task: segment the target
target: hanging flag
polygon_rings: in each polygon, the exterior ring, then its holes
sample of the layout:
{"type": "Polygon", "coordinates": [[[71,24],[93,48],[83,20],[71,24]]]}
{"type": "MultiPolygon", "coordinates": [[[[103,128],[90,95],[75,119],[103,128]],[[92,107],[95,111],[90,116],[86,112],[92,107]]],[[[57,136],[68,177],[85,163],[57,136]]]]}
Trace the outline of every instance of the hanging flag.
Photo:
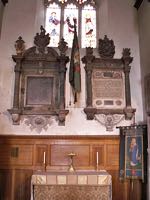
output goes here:
{"type": "Polygon", "coordinates": [[[74,19],[74,35],[72,48],[71,55],[70,66],[69,77],[69,81],[72,87],[74,98],[74,103],[77,102],[77,93],[80,93],[81,89],[81,77],[80,60],[80,56],[78,40],[76,28],[76,19],[74,19]]]}

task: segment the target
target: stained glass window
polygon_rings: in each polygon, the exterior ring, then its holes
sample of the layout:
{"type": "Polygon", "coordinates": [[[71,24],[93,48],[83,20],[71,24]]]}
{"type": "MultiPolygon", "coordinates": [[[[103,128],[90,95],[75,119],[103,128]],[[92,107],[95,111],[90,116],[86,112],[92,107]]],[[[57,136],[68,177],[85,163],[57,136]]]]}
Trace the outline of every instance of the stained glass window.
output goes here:
{"type": "Polygon", "coordinates": [[[59,6],[56,4],[54,3],[52,4],[47,8],[46,13],[46,22],[45,26],[46,30],[50,35],[51,40],[50,41],[50,45],[53,47],[57,47],[58,45],[58,43],[60,39],[60,18],[61,10],[59,6]]]}
{"type": "Polygon", "coordinates": [[[95,48],[96,46],[96,11],[92,6],[88,5],[86,7],[85,5],[83,9],[82,10],[82,46],[83,48],[87,47],[91,47],[95,48]]]}
{"type": "Polygon", "coordinates": [[[51,38],[50,42],[50,46],[55,47],[57,47],[60,40],[60,38],[64,37],[65,41],[68,43],[68,47],[72,47],[72,43],[74,30],[68,25],[67,20],[68,18],[69,20],[71,25],[73,25],[73,18],[77,18],[77,31],[79,39],[80,45],[80,47],[84,48],[89,46],[95,48],[96,46],[96,13],[95,4],[94,0],[44,0],[47,8],[46,9],[46,21],[45,28],[47,32],[49,32],[51,38]]]}
{"type": "Polygon", "coordinates": [[[77,28],[78,26],[78,8],[73,4],[69,4],[69,6],[68,4],[64,10],[64,35],[63,35],[66,42],[68,43],[68,47],[72,47],[72,43],[73,39],[74,31],[68,24],[67,22],[67,18],[69,19],[71,24],[73,25],[73,18],[76,18],[77,20],[77,28]]]}

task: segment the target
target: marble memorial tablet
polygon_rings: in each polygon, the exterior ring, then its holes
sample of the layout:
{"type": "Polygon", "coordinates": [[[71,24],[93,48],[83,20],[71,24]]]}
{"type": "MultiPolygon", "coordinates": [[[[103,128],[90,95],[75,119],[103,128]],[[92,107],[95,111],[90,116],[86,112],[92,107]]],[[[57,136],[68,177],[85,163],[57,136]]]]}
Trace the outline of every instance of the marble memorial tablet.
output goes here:
{"type": "Polygon", "coordinates": [[[124,86],[124,80],[123,75],[121,71],[111,71],[95,69],[93,70],[92,83],[93,102],[93,106],[95,107],[102,108],[114,107],[119,108],[123,108],[125,104],[124,91],[125,93],[124,86]]]}

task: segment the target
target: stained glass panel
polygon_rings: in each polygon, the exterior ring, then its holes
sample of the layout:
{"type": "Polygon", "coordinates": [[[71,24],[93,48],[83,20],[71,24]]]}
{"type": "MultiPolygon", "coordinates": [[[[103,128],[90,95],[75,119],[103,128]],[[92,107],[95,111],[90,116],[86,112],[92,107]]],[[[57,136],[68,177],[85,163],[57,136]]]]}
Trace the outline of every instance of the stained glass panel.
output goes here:
{"type": "Polygon", "coordinates": [[[75,0],[76,4],[68,2],[68,0],[46,0],[44,1],[48,1],[46,5],[47,6],[46,13],[46,22],[45,27],[46,31],[50,33],[51,40],[50,42],[50,46],[55,47],[57,47],[60,40],[60,38],[64,37],[65,41],[67,42],[69,47],[72,47],[72,43],[73,39],[74,31],[71,25],[73,25],[73,18],[77,18],[77,32],[80,36],[81,34],[81,42],[80,46],[83,48],[87,47],[91,47],[96,48],[96,16],[95,1],[87,0],[75,0]],[[67,22],[67,18],[69,18],[70,24],[70,26],[67,22]],[[79,17],[80,16],[81,16],[80,23],[78,23],[79,17]],[[50,2],[55,2],[56,3],[52,3],[50,2]],[[87,4],[83,3],[87,2],[87,4]]]}
{"type": "Polygon", "coordinates": [[[95,48],[96,46],[96,11],[92,6],[88,5],[87,5],[83,8],[82,13],[82,48],[88,47],[92,47],[95,48]]]}
{"type": "Polygon", "coordinates": [[[77,0],[78,3],[81,4],[87,1],[88,0],[77,0]]]}
{"type": "Polygon", "coordinates": [[[67,2],[67,0],[59,0],[59,2],[63,3],[67,2]]]}
{"type": "MultiPolygon", "coordinates": [[[[88,0],[75,0],[80,4],[81,4],[87,1],[88,0]]],[[[56,0],[54,1],[58,1],[62,3],[62,4],[67,2],[67,0],[56,0]]],[[[53,0],[44,0],[47,2],[51,2],[53,0]]]]}
{"type": "Polygon", "coordinates": [[[57,4],[53,3],[54,4],[50,4],[46,11],[46,22],[45,26],[46,32],[48,32],[50,35],[50,46],[55,47],[57,47],[60,39],[60,15],[61,11],[59,6],[57,4]]]}
{"type": "MultiPolygon", "coordinates": [[[[68,47],[72,47],[73,36],[74,34],[74,30],[70,27],[69,26],[66,20],[67,20],[68,17],[69,19],[71,24],[73,25],[73,18],[76,18],[77,20],[77,27],[78,27],[78,11],[77,7],[73,4],[68,4],[70,5],[67,5],[64,11],[64,38],[67,43],[68,43],[68,47]]],[[[78,28],[77,28],[77,32],[78,32],[78,28]]]]}

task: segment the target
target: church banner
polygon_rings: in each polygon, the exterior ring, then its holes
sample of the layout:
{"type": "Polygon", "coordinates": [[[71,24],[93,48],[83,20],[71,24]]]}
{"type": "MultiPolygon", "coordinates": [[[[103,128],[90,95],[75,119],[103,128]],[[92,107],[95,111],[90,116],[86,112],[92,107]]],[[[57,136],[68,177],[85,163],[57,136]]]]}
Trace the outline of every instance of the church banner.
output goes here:
{"type": "Polygon", "coordinates": [[[120,169],[119,173],[120,179],[140,179],[144,181],[145,177],[146,177],[147,165],[147,131],[146,126],[129,126],[127,127],[119,127],[120,129],[120,169]]]}

